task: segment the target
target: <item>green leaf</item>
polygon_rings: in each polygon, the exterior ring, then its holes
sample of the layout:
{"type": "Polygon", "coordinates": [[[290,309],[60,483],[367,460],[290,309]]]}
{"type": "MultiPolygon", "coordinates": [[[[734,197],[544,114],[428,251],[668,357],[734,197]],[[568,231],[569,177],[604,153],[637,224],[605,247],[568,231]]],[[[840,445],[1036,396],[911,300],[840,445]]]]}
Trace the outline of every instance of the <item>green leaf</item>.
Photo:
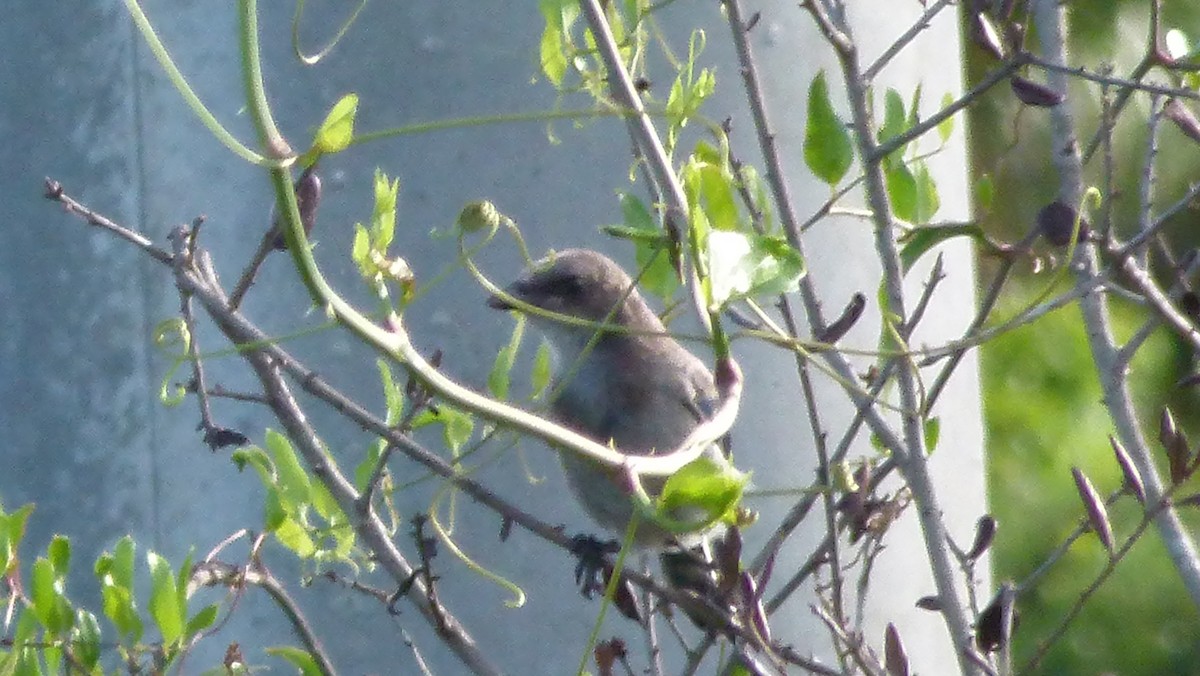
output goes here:
{"type": "Polygon", "coordinates": [[[620,234],[609,231],[612,234],[633,241],[635,245],[635,256],[638,268],[644,271],[639,281],[640,286],[646,291],[665,299],[671,297],[680,284],[666,252],[669,242],[665,233],[659,226],[641,200],[632,194],[624,193],[620,197],[624,225],[619,228],[620,234]]]}
{"type": "Polygon", "coordinates": [[[739,502],[744,488],[750,476],[738,471],[726,464],[717,463],[711,458],[701,457],[682,468],[668,479],[657,502],[659,510],[670,518],[696,520],[690,515],[699,512],[708,523],[730,518],[739,502]]]}
{"type": "Polygon", "coordinates": [[[519,315],[519,319],[514,324],[510,339],[506,346],[499,351],[495,359],[487,381],[489,391],[494,399],[507,400],[509,391],[511,371],[514,365],[517,352],[523,336],[524,326],[523,315],[519,315]]]}
{"type": "Polygon", "coordinates": [[[29,673],[38,673],[59,674],[64,673],[64,655],[62,647],[56,644],[51,644],[39,649],[46,667],[45,672],[38,671],[29,673]]]}
{"type": "Polygon", "coordinates": [[[805,271],[804,261],[796,251],[781,238],[715,230],[708,234],[708,267],[714,304],[720,306],[736,298],[759,295],[771,295],[795,290],[805,271]]]}
{"type": "Polygon", "coordinates": [[[813,80],[809,88],[804,147],[804,159],[810,170],[821,180],[832,186],[842,179],[850,167],[853,157],[850,136],[832,106],[823,70],[813,80]]]}
{"type": "Polygon", "coordinates": [[[351,93],[344,96],[334,105],[317,131],[314,145],[321,153],[336,153],[347,148],[353,139],[354,125],[358,102],[358,98],[356,94],[351,93]]]}
{"type": "Polygon", "coordinates": [[[369,254],[370,250],[370,239],[368,231],[359,222],[354,225],[355,231],[352,246],[351,257],[353,262],[358,266],[361,274],[365,277],[372,275],[375,270],[375,266],[370,260],[369,254]]]}
{"type": "Polygon", "coordinates": [[[903,272],[907,273],[921,256],[942,242],[957,237],[966,236],[984,242],[985,240],[982,228],[975,224],[965,224],[949,226],[928,226],[915,228],[911,230],[901,239],[902,247],[900,254],[903,272]]]}
{"type": "Polygon", "coordinates": [[[286,547],[296,553],[299,558],[304,559],[312,557],[316,551],[316,546],[306,528],[292,518],[285,518],[274,531],[276,538],[286,547]]]}
{"type": "Polygon", "coordinates": [[[237,467],[239,471],[243,471],[248,464],[259,474],[260,479],[265,486],[274,484],[275,480],[274,468],[266,452],[256,446],[245,446],[237,449],[231,455],[231,459],[237,467]]]}
{"type": "Polygon", "coordinates": [[[29,592],[33,612],[41,624],[48,629],[55,623],[53,617],[56,607],[59,594],[56,588],[56,579],[53,567],[47,559],[40,557],[34,563],[30,580],[29,592]]]}
{"type": "Polygon", "coordinates": [[[377,362],[386,408],[386,421],[389,426],[397,425],[402,419],[405,405],[405,398],[392,373],[389,363],[380,357],[377,362]]]}
{"type": "Polygon", "coordinates": [[[916,208],[915,213],[916,223],[928,223],[940,208],[940,199],[938,195],[936,184],[925,162],[916,163],[915,181],[916,187],[916,208]]]}
{"type": "Polygon", "coordinates": [[[443,425],[443,438],[448,447],[456,452],[460,450],[470,438],[474,428],[475,422],[472,416],[463,411],[443,404],[439,406],[439,418],[443,425]]]}
{"type": "Polygon", "coordinates": [[[915,126],[920,123],[920,118],[919,114],[922,91],[922,86],[919,82],[913,91],[909,106],[906,130],[915,126]]]}
{"type": "Polygon", "coordinates": [[[692,156],[696,159],[696,187],[700,203],[704,206],[710,222],[714,228],[722,230],[734,230],[738,229],[740,219],[735,195],[734,176],[728,168],[725,158],[716,148],[705,142],[698,142],[692,156]]]}
{"type": "Polygon", "coordinates": [[[151,550],[146,556],[151,572],[152,582],[150,602],[150,612],[166,644],[172,644],[181,638],[185,624],[184,617],[184,609],[179,606],[179,596],[175,578],[168,561],[151,550]]]}
{"type": "Polygon", "coordinates": [[[559,27],[548,22],[541,36],[539,52],[542,71],[552,85],[556,88],[561,88],[564,80],[569,62],[564,47],[563,33],[559,27]]]}
{"type": "Polygon", "coordinates": [[[78,610],[74,628],[71,635],[72,653],[74,660],[88,672],[92,671],[98,664],[101,653],[101,647],[100,643],[101,635],[99,624],[95,615],[85,610],[78,610]]]}
{"type": "Polygon", "coordinates": [[[134,582],[134,570],[136,550],[136,546],[131,536],[126,535],[119,540],[114,549],[112,574],[117,584],[132,589],[134,582]]]}
{"type": "Polygon", "coordinates": [[[311,494],[312,504],[318,515],[328,523],[337,524],[346,522],[345,514],[326,486],[320,482],[313,482],[311,494]]]}
{"type": "Polygon", "coordinates": [[[909,223],[917,224],[917,184],[914,176],[903,162],[898,161],[891,163],[885,171],[885,177],[887,188],[893,211],[898,218],[909,223]]]}
{"type": "Polygon", "coordinates": [[[59,535],[55,535],[48,547],[48,557],[52,567],[56,576],[64,579],[67,575],[69,570],[70,552],[70,542],[65,536],[59,535]]]}
{"type": "Polygon", "coordinates": [[[376,464],[386,448],[387,442],[382,439],[377,439],[369,445],[367,452],[364,456],[363,460],[356,466],[355,473],[355,487],[360,491],[366,490],[367,483],[370,479],[376,464]]]}
{"type": "MultiPolygon", "coordinates": [[[[908,127],[903,100],[899,92],[894,89],[888,88],[885,98],[885,106],[884,121],[878,132],[878,140],[882,144],[906,131],[908,127]]],[[[903,155],[904,146],[900,146],[893,154],[897,156],[903,155]]]]}
{"type": "Polygon", "coordinates": [[[138,642],[141,638],[144,630],[140,616],[137,610],[131,589],[113,584],[106,584],[101,588],[104,614],[114,625],[121,634],[123,641],[130,644],[138,642]]]}
{"type": "Polygon", "coordinates": [[[264,497],[264,529],[269,532],[273,532],[277,530],[288,517],[289,512],[283,503],[279,488],[273,484],[269,484],[266,488],[266,493],[264,497]]]}
{"type": "Polygon", "coordinates": [[[383,172],[376,170],[374,178],[374,206],[371,224],[372,249],[385,254],[393,239],[399,186],[399,179],[391,180],[383,172]]]}
{"type": "Polygon", "coordinates": [[[187,617],[187,591],[194,565],[192,553],[190,550],[179,568],[176,577],[177,604],[180,609],[180,620],[186,623],[187,617]]]}
{"type": "Polygon", "coordinates": [[[695,115],[703,103],[715,90],[715,76],[711,70],[703,68],[697,76],[694,71],[694,66],[706,43],[705,32],[698,30],[693,32],[689,44],[689,56],[672,85],[664,111],[667,118],[673,128],[671,132],[672,138],[675,129],[684,126],[689,118],[695,115]]]}
{"type": "MultiPolygon", "coordinates": [[[[954,117],[952,114],[937,124],[937,129],[940,139],[943,144],[948,142],[952,134],[954,127],[954,117]]],[[[952,104],[954,99],[948,91],[943,97],[941,101],[941,109],[945,110],[952,104]]]]}
{"type": "Polygon", "coordinates": [[[32,504],[26,504],[14,512],[6,514],[0,506],[0,576],[4,575],[13,567],[17,565],[17,553],[24,534],[26,522],[34,507],[32,504]]]}
{"type": "Polygon", "coordinates": [[[265,652],[271,655],[281,657],[286,660],[293,666],[299,669],[303,676],[321,676],[322,673],[311,654],[299,648],[287,646],[265,648],[265,652]]]}
{"type": "Polygon", "coordinates": [[[310,501],[311,484],[309,476],[301,464],[290,442],[285,436],[274,430],[267,430],[265,444],[274,464],[277,484],[284,509],[290,514],[301,506],[306,504],[310,501]]]}
{"type": "Polygon", "coordinates": [[[195,636],[212,625],[216,620],[218,613],[218,604],[210,604],[198,612],[188,621],[186,631],[186,636],[190,638],[195,636]]]}
{"type": "Polygon", "coordinates": [[[926,454],[931,454],[936,449],[940,436],[940,418],[936,417],[932,417],[925,420],[923,424],[923,435],[926,454]]]}

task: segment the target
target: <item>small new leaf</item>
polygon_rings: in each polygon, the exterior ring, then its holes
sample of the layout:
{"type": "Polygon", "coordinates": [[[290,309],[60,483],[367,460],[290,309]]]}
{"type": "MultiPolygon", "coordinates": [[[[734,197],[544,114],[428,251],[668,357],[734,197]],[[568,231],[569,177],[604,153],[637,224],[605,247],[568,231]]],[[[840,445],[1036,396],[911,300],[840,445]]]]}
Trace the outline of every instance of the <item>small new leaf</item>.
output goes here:
{"type": "Polygon", "coordinates": [[[339,152],[347,147],[353,139],[354,125],[358,102],[358,96],[352,93],[346,95],[334,105],[319,128],[313,146],[322,153],[326,154],[339,152]]]}
{"type": "Polygon", "coordinates": [[[668,479],[658,500],[659,509],[673,519],[675,514],[699,511],[704,515],[704,521],[713,522],[732,518],[749,476],[727,465],[721,465],[709,458],[701,457],[680,469],[668,479]]]}

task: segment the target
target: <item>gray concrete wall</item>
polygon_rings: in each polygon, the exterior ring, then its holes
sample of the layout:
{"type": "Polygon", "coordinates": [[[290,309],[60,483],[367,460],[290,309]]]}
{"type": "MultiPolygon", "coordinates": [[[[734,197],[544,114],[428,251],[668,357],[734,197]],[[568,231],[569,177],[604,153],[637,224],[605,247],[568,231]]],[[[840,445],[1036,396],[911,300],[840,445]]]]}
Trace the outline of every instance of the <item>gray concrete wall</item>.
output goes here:
{"type": "MultiPolygon", "coordinates": [[[[235,529],[261,525],[261,491],[254,475],[236,473],[225,452],[213,454],[201,443],[194,404],[165,409],[156,394],[169,361],[150,346],[151,327],[176,312],[179,302],[168,274],[122,243],[67,216],[41,198],[42,176],[52,176],[83,201],[161,242],[172,225],[206,213],[205,239],[230,285],[266,227],[271,197],[264,176],[217,144],[171,89],[117,1],[19,4],[0,23],[0,224],[4,245],[0,247],[0,428],[0,498],[7,509],[35,502],[26,555],[43,550],[52,533],[69,534],[75,546],[75,600],[96,603],[89,563],[125,532],[178,562],[192,546],[200,555],[235,529]]],[[[450,223],[465,202],[486,197],[520,224],[533,250],[591,245],[631,262],[629,247],[603,239],[596,226],[620,220],[614,190],[627,189],[629,142],[618,120],[554,125],[562,144],[549,144],[543,124],[505,124],[401,137],[356,148],[323,163],[326,189],[316,251],[335,285],[361,298],[348,255],[352,223],[370,216],[371,175],[377,167],[402,180],[396,251],[427,281],[453,259],[453,242],[428,235],[450,223]]],[[[263,55],[271,102],[285,133],[301,148],[330,105],[349,90],[361,96],[360,131],[446,118],[550,109],[555,95],[539,78],[536,47],[541,24],[534,3],[372,2],[346,40],[321,65],[306,69],[289,56],[290,3],[262,3],[263,55]]],[[[596,612],[574,593],[567,556],[521,532],[498,544],[498,518],[463,500],[458,534],[481,562],[525,585],[530,602],[519,610],[504,608],[506,596],[443,555],[443,598],[503,667],[516,673],[561,674],[573,669],[596,612]]],[[[764,489],[811,482],[815,463],[791,356],[742,342],[735,348],[749,379],[744,417],[736,432],[738,461],[764,489]]],[[[441,674],[459,669],[411,609],[393,619],[373,601],[319,583],[296,592],[344,673],[408,673],[414,664],[397,631],[404,626],[441,674]]],[[[766,3],[754,37],[798,203],[817,206],[828,191],[809,177],[801,161],[805,91],[817,67],[837,72],[807,17],[791,3],[766,3]]],[[[253,139],[242,105],[234,10],[231,2],[146,2],[146,11],[200,97],[241,139],[253,139]]],[[[419,346],[444,350],[446,371],[479,386],[509,329],[509,318],[483,310],[483,292],[456,271],[410,311],[409,322],[419,346]]],[[[897,620],[924,673],[946,673],[945,631],[936,615],[913,610],[915,598],[932,592],[914,519],[905,519],[878,568],[881,605],[871,609],[874,642],[888,620],[897,620]]],[[[954,534],[965,539],[983,508],[982,439],[974,361],[969,358],[942,404],[943,434],[934,470],[950,491],[944,501],[954,534]]],[[[862,220],[828,219],[810,233],[809,266],[831,312],[857,290],[873,299],[879,281],[869,229],[862,220]]],[[[711,118],[734,117],[738,154],[754,162],[757,155],[725,27],[714,3],[677,3],[661,20],[676,37],[697,21],[707,29],[721,93],[707,110],[711,118]]],[[[571,532],[589,528],[580,510],[563,500],[563,481],[548,450],[526,443],[525,456],[545,482],[530,486],[515,460],[491,465],[481,473],[531,510],[561,520],[571,532]]],[[[958,88],[957,29],[948,15],[884,74],[907,91],[919,80],[931,102],[958,88]]],[[[336,330],[289,344],[333,382],[365,402],[379,402],[373,355],[336,330]]],[[[287,259],[274,257],[245,306],[267,330],[283,332],[314,323],[287,259]]],[[[215,664],[227,642],[240,641],[252,663],[266,659],[256,649],[292,641],[274,607],[250,593],[229,626],[189,663],[195,670],[215,664]]],[[[958,334],[972,310],[973,279],[970,248],[949,248],[947,283],[922,339],[958,334]]],[[[774,621],[777,637],[829,660],[826,640],[802,595],[774,621]]],[[[936,159],[945,218],[965,217],[967,189],[960,129],[953,146],[936,159]]],[[[859,33],[880,47],[910,25],[893,3],[881,0],[858,12],[859,33]]],[[[312,417],[337,457],[354,464],[369,440],[317,405],[312,417]]],[[[217,403],[219,421],[259,438],[271,421],[254,406],[217,403]]],[[[319,2],[309,8],[302,32],[310,45],[327,40],[343,10],[319,2]]],[[[828,430],[841,431],[852,412],[836,384],[819,381],[828,430]]],[[[783,580],[824,529],[816,522],[783,552],[775,576],[783,580]]],[[[212,380],[232,389],[253,387],[235,357],[209,361],[212,380]]],[[[515,249],[500,247],[482,260],[501,279],[519,269],[515,249]]],[[[746,537],[759,544],[788,500],[755,502],[764,518],[746,537]]],[[[435,486],[430,482],[397,496],[402,510],[426,509],[435,486]]],[[[869,349],[878,327],[865,320],[845,342],[869,349]]],[[[281,576],[294,580],[295,568],[276,550],[267,559],[281,576]]],[[[201,349],[225,347],[211,329],[200,330],[201,349]]],[[[605,635],[630,633],[620,620],[610,620],[605,635]]],[[[400,480],[416,476],[412,465],[396,462],[400,480]]],[[[663,96],[670,81],[654,83],[663,96]]]]}

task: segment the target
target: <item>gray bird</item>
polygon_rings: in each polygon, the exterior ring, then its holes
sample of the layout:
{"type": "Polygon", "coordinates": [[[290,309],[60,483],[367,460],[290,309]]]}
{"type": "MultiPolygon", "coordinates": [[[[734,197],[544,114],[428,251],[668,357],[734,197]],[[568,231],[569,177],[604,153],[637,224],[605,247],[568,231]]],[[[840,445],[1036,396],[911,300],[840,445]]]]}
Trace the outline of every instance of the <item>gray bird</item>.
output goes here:
{"type": "MultiPolygon", "coordinates": [[[[552,352],[555,382],[558,392],[549,405],[551,419],[601,444],[611,444],[622,453],[641,455],[673,452],[696,426],[710,415],[718,399],[712,375],[702,362],[666,333],[666,328],[639,293],[630,277],[615,262],[594,251],[573,248],[550,255],[504,289],[509,296],[546,311],[629,330],[624,332],[568,323],[528,313],[528,321],[544,336],[552,352]]],[[[623,538],[633,511],[631,500],[612,471],[567,451],[560,456],[570,487],[588,514],[607,531],[623,538]]],[[[674,535],[643,520],[636,533],[634,547],[663,552],[664,571],[674,584],[707,596],[713,583],[696,581],[708,574],[695,571],[695,553],[686,549],[704,540],[701,535],[682,542],[674,535]]],[[[517,308],[497,294],[488,299],[489,307],[512,310],[517,308]]],[[[645,489],[654,497],[661,489],[662,481],[645,481],[645,489]]],[[[705,453],[722,464],[727,461],[715,445],[705,453]]],[[[698,515],[672,515],[683,520],[698,515]]]]}
{"type": "MultiPolygon", "coordinates": [[[[598,329],[530,314],[527,320],[544,336],[552,351],[557,394],[550,404],[550,416],[559,423],[602,444],[612,443],[619,452],[644,455],[672,452],[700,422],[709,417],[718,397],[712,376],[703,363],[667,334],[665,326],[644,300],[628,275],[613,261],[594,251],[571,248],[544,259],[505,289],[509,295],[528,304],[554,313],[628,329],[630,333],[602,330],[587,354],[580,357],[598,329]]],[[[605,529],[623,535],[632,513],[631,500],[608,470],[570,453],[560,454],[569,483],[590,516],[605,529]]],[[[641,547],[661,548],[673,541],[671,535],[644,523],[634,543],[641,547]]],[[[517,309],[497,295],[487,301],[495,309],[517,309]]],[[[661,486],[645,486],[653,496],[661,486]]]]}

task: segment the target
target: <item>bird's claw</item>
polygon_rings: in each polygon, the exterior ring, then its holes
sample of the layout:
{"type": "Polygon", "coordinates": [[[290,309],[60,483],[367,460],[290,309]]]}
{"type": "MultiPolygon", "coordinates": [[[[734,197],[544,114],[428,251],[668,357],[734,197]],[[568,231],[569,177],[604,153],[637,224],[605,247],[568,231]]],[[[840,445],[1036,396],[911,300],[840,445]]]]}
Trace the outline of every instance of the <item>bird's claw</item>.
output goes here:
{"type": "Polygon", "coordinates": [[[621,545],[615,540],[602,541],[591,535],[580,534],[573,537],[571,543],[570,551],[578,559],[575,569],[575,580],[585,598],[591,598],[594,592],[603,590],[606,570],[609,566],[606,557],[619,551],[621,545]]]}

